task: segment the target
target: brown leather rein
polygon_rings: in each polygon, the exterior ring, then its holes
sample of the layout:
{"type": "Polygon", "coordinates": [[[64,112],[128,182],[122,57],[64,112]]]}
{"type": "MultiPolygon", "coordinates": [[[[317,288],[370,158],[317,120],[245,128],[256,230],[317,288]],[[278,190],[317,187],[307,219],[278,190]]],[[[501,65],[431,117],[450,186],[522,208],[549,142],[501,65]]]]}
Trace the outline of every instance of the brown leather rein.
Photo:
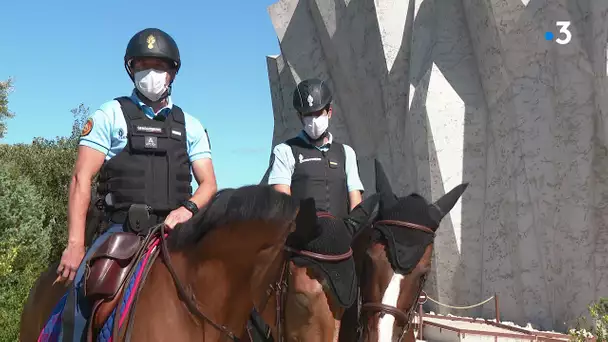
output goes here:
{"type": "Polygon", "coordinates": [[[199,309],[193,294],[186,291],[175,271],[167,248],[165,232],[165,224],[160,224],[161,238],[161,252],[167,269],[171,275],[176,286],[180,298],[181,298],[188,309],[195,317],[202,321],[205,321],[234,341],[239,341],[239,338],[225,325],[218,324],[206,315],[199,309]]]}
{"type": "MultiPolygon", "coordinates": [[[[420,284],[413,302],[407,312],[404,311],[394,306],[388,305],[381,303],[364,303],[361,308],[362,313],[366,311],[392,315],[397,320],[401,322],[406,322],[399,336],[398,341],[402,341],[405,335],[410,328],[412,323],[412,317],[416,308],[416,304],[424,286],[426,279],[426,275],[421,278],[420,284]]],[[[422,231],[435,237],[435,231],[425,226],[404,221],[392,220],[379,220],[373,225],[386,225],[395,226],[422,231]]],[[[359,328],[359,340],[362,336],[362,328],[363,326],[360,321],[359,328]]]]}

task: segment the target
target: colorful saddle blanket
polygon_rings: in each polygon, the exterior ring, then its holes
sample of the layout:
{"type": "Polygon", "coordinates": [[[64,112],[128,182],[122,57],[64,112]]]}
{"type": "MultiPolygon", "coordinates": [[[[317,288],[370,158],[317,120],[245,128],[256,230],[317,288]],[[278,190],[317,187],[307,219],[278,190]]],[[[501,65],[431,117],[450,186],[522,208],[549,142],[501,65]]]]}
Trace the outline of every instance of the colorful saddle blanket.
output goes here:
{"type": "MultiPolygon", "coordinates": [[[[124,293],[118,305],[120,309],[119,328],[123,327],[126,319],[132,306],[136,291],[142,283],[146,266],[151,260],[151,256],[160,241],[158,238],[149,247],[144,257],[139,261],[133,274],[124,290],[124,293]]],[[[56,306],[38,338],[38,342],[58,342],[61,335],[62,327],[62,313],[65,307],[68,293],[66,292],[56,306]]],[[[114,308],[98,335],[97,342],[112,342],[112,334],[114,322],[116,318],[116,308],[114,308]]],[[[86,334],[86,330],[82,333],[86,334]]]]}

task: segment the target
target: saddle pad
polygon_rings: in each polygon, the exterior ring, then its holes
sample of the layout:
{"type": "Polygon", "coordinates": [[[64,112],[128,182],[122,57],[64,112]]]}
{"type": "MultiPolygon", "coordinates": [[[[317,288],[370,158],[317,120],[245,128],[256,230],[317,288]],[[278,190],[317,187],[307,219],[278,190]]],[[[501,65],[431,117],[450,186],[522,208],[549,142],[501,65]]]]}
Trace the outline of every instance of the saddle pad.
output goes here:
{"type": "MultiPolygon", "coordinates": [[[[356,297],[357,281],[354,260],[352,256],[342,261],[329,261],[313,258],[303,255],[296,255],[290,258],[298,267],[310,267],[326,280],[330,290],[340,306],[347,308],[355,303],[356,297]]],[[[318,213],[317,223],[322,233],[318,237],[308,242],[300,249],[328,256],[334,256],[343,254],[349,251],[352,238],[343,220],[330,216],[318,213]]]]}
{"type": "Polygon", "coordinates": [[[296,256],[291,259],[299,267],[309,267],[313,269],[320,275],[324,277],[333,295],[337,300],[339,305],[344,308],[348,308],[353,305],[356,299],[357,283],[354,260],[352,257],[344,261],[337,262],[321,261],[305,256],[296,256]]]}
{"type": "Polygon", "coordinates": [[[53,310],[51,315],[49,319],[46,323],[37,341],[40,342],[58,342],[61,334],[62,322],[61,318],[62,314],[67,298],[69,291],[63,295],[63,296],[53,310]]]}
{"type": "MultiPolygon", "coordinates": [[[[119,303],[121,310],[120,325],[122,326],[131,306],[133,298],[133,289],[137,289],[142,280],[142,273],[150,258],[151,253],[158,244],[160,240],[156,237],[148,249],[144,258],[139,262],[133,275],[129,281],[128,285],[125,290],[125,294],[119,303]]],[[[39,336],[37,342],[59,342],[62,330],[62,314],[70,291],[67,291],[56,305],[39,336]]],[[[103,342],[112,342],[111,334],[116,311],[116,307],[108,318],[98,336],[98,341],[103,342]]],[[[85,330],[82,334],[86,334],[85,330]]]]}

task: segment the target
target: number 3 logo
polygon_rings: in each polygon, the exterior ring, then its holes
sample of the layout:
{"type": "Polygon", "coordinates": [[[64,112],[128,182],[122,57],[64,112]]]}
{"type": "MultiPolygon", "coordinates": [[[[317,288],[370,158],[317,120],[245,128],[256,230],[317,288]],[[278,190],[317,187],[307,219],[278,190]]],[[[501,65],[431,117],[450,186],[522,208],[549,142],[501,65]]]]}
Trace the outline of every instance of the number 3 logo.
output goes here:
{"type": "Polygon", "coordinates": [[[572,37],[572,34],[568,29],[571,23],[570,21],[557,21],[556,24],[559,28],[560,26],[559,32],[565,35],[565,39],[559,38],[558,37],[555,41],[559,44],[564,45],[569,43],[572,37]]]}

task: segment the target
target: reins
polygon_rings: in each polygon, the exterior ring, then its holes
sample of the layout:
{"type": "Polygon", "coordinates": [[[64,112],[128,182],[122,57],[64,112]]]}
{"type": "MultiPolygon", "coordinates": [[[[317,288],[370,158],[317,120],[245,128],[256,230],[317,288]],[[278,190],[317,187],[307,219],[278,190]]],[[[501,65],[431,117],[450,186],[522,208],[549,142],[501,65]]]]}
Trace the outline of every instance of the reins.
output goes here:
{"type": "MultiPolygon", "coordinates": [[[[239,338],[225,326],[217,323],[202,312],[197,305],[193,294],[187,292],[175,271],[169,252],[166,240],[165,223],[160,223],[150,228],[149,232],[144,241],[147,247],[154,237],[159,233],[160,247],[160,252],[166,267],[172,278],[180,298],[184,303],[191,314],[201,321],[205,321],[219,331],[225,335],[233,341],[238,342],[239,338]]],[[[136,301],[135,300],[129,314],[129,320],[126,333],[127,339],[129,341],[133,320],[133,314],[136,301]]],[[[118,335],[118,324],[115,324],[113,334],[116,338],[118,335]]],[[[139,254],[144,255],[145,246],[139,254]]],[[[151,261],[148,266],[148,271],[152,264],[151,261]]],[[[136,300],[139,294],[139,290],[136,294],[136,300]]]]}
{"type": "MultiPolygon", "coordinates": [[[[217,323],[203,312],[199,308],[193,294],[187,291],[175,271],[169,252],[166,239],[168,234],[165,231],[165,223],[160,223],[150,228],[149,232],[144,241],[148,244],[152,241],[153,237],[158,234],[160,242],[160,252],[166,267],[172,278],[177,290],[179,298],[183,301],[190,313],[194,315],[198,320],[206,322],[233,341],[238,342],[240,339],[225,325],[217,323]]],[[[276,312],[276,325],[279,341],[284,341],[283,331],[284,317],[283,309],[287,285],[287,278],[286,276],[289,272],[289,265],[290,255],[299,255],[326,262],[338,262],[346,260],[352,256],[353,252],[351,248],[345,253],[338,255],[326,255],[305,250],[301,250],[286,246],[284,246],[284,250],[289,254],[281,267],[279,279],[275,284],[271,285],[267,291],[268,296],[262,308],[265,308],[271,295],[275,293],[277,303],[276,312]]],[[[132,321],[132,315],[133,309],[131,309],[126,335],[130,336],[132,321]]]]}
{"type": "Polygon", "coordinates": [[[175,271],[169,254],[166,242],[165,227],[165,223],[160,224],[161,240],[161,251],[163,259],[170,274],[175,284],[179,295],[182,299],[190,312],[196,316],[200,320],[205,321],[234,341],[239,341],[239,338],[224,325],[218,324],[202,312],[198,307],[195,301],[193,294],[188,295],[185,289],[175,271]]]}

